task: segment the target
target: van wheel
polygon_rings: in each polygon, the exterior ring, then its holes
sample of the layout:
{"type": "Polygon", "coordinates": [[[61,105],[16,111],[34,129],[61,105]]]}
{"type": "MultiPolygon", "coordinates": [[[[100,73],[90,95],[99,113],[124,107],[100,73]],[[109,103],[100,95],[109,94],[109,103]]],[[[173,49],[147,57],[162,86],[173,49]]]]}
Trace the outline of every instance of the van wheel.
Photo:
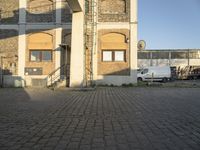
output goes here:
{"type": "Polygon", "coordinates": [[[165,83],[169,80],[165,77],[165,79],[164,77],[162,81],[165,83]]]}
{"type": "Polygon", "coordinates": [[[138,78],[137,79],[138,82],[142,82],[142,78],[140,77],[138,78]]]}

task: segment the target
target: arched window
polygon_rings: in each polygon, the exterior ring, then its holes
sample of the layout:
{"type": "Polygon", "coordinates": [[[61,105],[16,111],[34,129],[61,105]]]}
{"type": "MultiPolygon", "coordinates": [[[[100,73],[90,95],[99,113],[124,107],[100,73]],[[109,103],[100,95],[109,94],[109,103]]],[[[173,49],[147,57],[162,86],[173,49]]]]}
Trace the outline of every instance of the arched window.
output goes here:
{"type": "Polygon", "coordinates": [[[124,0],[101,0],[101,13],[104,14],[122,14],[126,13],[126,1],[124,0]]]}
{"type": "Polygon", "coordinates": [[[29,35],[28,40],[29,49],[36,48],[38,47],[40,49],[53,49],[53,36],[51,34],[40,32],[42,33],[37,33],[31,34],[29,35]]]}
{"type": "Polygon", "coordinates": [[[101,43],[102,49],[126,49],[127,47],[126,39],[126,35],[120,33],[112,32],[114,33],[109,33],[102,36],[101,39],[101,43]]]}
{"type": "Polygon", "coordinates": [[[105,62],[125,62],[126,60],[126,52],[127,48],[126,37],[124,34],[116,33],[110,33],[103,35],[101,38],[101,43],[102,57],[102,61],[105,62]]]}
{"type": "Polygon", "coordinates": [[[29,56],[30,56],[29,59],[30,61],[39,62],[45,62],[52,61],[52,57],[53,41],[53,36],[49,34],[45,33],[33,33],[35,34],[31,34],[28,38],[28,42],[29,56]]]}

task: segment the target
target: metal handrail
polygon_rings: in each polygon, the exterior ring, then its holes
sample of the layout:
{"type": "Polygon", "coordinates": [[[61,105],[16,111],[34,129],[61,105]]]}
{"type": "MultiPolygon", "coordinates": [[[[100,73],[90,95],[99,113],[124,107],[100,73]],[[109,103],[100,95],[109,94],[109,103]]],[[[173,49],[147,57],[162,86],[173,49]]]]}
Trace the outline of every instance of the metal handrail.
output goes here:
{"type": "Polygon", "coordinates": [[[65,64],[62,65],[53,71],[48,75],[48,77],[54,74],[56,73],[54,72],[56,72],[65,66],[67,65],[65,64]]]}
{"type": "Polygon", "coordinates": [[[47,78],[47,86],[52,86],[59,77],[61,77],[62,73],[61,72],[64,68],[65,70],[65,68],[67,65],[68,64],[64,64],[62,65],[50,73],[47,78]],[[50,78],[50,85],[48,85],[49,81],[50,78]],[[59,74],[56,73],[58,73],[59,71],[59,74]]]}

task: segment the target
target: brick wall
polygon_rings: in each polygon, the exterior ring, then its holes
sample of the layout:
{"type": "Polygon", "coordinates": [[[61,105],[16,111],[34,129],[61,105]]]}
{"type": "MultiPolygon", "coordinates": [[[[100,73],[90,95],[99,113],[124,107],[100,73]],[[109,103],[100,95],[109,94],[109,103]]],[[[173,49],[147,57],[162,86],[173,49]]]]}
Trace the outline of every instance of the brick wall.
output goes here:
{"type": "Polygon", "coordinates": [[[3,69],[5,70],[5,74],[17,74],[17,68],[18,64],[16,55],[17,57],[18,55],[18,31],[14,30],[1,30],[0,28],[0,56],[1,58],[4,57],[2,61],[3,63],[3,69]]]}
{"type": "MultiPolygon", "coordinates": [[[[99,36],[98,41],[98,74],[101,75],[130,75],[130,57],[129,52],[130,54],[129,47],[129,43],[126,43],[127,48],[125,49],[124,49],[126,54],[125,59],[127,61],[123,62],[102,62],[102,48],[101,37],[104,35],[111,33],[123,34],[126,38],[129,38],[129,30],[127,29],[115,29],[111,30],[105,29],[107,30],[99,30],[98,33],[99,36]]],[[[116,47],[115,43],[113,42],[111,46],[116,47]]],[[[112,40],[115,41],[115,38],[112,40]]],[[[115,50],[117,50],[116,48],[115,50]]]]}
{"type": "Polygon", "coordinates": [[[38,22],[55,22],[56,13],[55,12],[55,8],[56,6],[54,1],[52,0],[53,1],[47,0],[27,0],[27,22],[33,22],[31,23],[38,22]]]}
{"type": "MultiPolygon", "coordinates": [[[[55,71],[55,49],[57,49],[53,46],[52,53],[52,62],[31,62],[30,59],[30,52],[29,47],[28,49],[29,43],[28,38],[30,34],[35,33],[41,33],[41,32],[42,30],[28,30],[27,33],[27,41],[26,39],[27,43],[26,55],[25,66],[27,67],[31,67],[29,68],[34,67],[32,68],[36,67],[40,67],[43,68],[43,75],[47,75],[53,71],[54,69],[55,71]]],[[[48,30],[44,32],[42,32],[43,33],[47,33],[53,36],[53,44],[54,46],[55,44],[54,45],[55,41],[55,30],[48,30]]]]}
{"type": "Polygon", "coordinates": [[[18,23],[19,17],[19,0],[0,0],[0,24],[14,24],[18,23]]]}
{"type": "Polygon", "coordinates": [[[127,22],[129,21],[130,11],[130,0],[98,0],[98,21],[101,22],[127,22]]]}

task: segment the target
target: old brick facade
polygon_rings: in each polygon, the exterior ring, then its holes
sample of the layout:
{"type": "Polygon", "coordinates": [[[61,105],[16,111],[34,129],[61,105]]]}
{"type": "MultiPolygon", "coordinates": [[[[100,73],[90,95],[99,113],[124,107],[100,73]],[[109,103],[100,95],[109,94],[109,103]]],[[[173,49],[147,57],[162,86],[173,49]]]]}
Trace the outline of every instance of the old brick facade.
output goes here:
{"type": "Polygon", "coordinates": [[[0,3],[0,24],[14,24],[18,23],[19,17],[19,0],[1,0],[0,3]]]}
{"type": "Polygon", "coordinates": [[[101,30],[98,32],[99,38],[98,43],[98,74],[101,75],[130,75],[130,58],[129,43],[125,42],[127,41],[125,40],[129,38],[129,30],[125,29],[115,29],[111,30],[101,30]],[[124,50],[125,52],[125,61],[123,62],[103,62],[102,59],[102,53],[103,49],[108,50],[112,50],[110,51],[117,50],[124,50]],[[114,36],[110,37],[113,39],[109,39],[109,42],[107,42],[106,41],[105,46],[104,45],[102,37],[105,35],[110,35],[108,34],[113,34],[114,36]],[[124,41],[122,41],[114,42],[116,41],[118,37],[116,36],[121,35],[125,37],[124,41]]]}
{"type": "Polygon", "coordinates": [[[55,4],[54,0],[27,0],[27,18],[26,16],[27,22],[37,23],[42,22],[55,22],[55,4]]]}
{"type": "Polygon", "coordinates": [[[13,74],[13,75],[17,74],[18,58],[18,32],[15,30],[1,30],[0,28],[0,55],[1,63],[3,63],[3,65],[1,64],[3,68],[4,72],[4,74],[13,74]]]}
{"type": "Polygon", "coordinates": [[[130,17],[130,0],[98,0],[98,21],[101,22],[128,22],[130,17]]]}
{"type": "MultiPolygon", "coordinates": [[[[130,58],[129,43],[125,40],[129,38],[129,30],[127,29],[102,29],[98,31],[98,75],[116,75],[123,76],[130,75],[130,58]],[[106,50],[112,50],[110,51],[119,50],[123,50],[125,53],[125,61],[123,62],[104,62],[102,61],[103,49],[106,50]],[[110,35],[108,34],[113,34],[113,37],[111,37],[111,41],[104,44],[102,41],[102,37],[105,35],[110,35]],[[115,42],[117,38],[118,34],[120,34],[124,36],[124,43],[121,41],[115,42]],[[106,45],[109,47],[104,46],[102,45],[106,45]],[[114,34],[115,35],[117,36],[115,38],[114,34]],[[120,46],[119,42],[120,43],[122,44],[120,46]]],[[[115,23],[124,22],[129,22],[130,14],[130,0],[98,0],[98,22],[102,23],[107,22],[112,22],[113,26],[115,26],[115,23]]]]}
{"type": "Polygon", "coordinates": [[[47,75],[52,72],[55,68],[55,55],[56,47],[54,47],[55,37],[55,30],[49,30],[45,31],[39,30],[31,30],[27,31],[26,41],[27,45],[26,54],[26,68],[42,68],[42,71],[43,75],[47,75]],[[52,51],[52,61],[48,62],[34,62],[30,61],[30,51],[32,50],[48,50],[52,51]],[[44,38],[47,36],[47,39],[50,35],[52,39],[52,43],[45,43],[42,41],[45,40],[45,42],[47,41],[44,38]],[[38,36],[38,40],[34,41],[31,41],[30,38],[33,34],[34,35],[37,34],[38,36]],[[46,34],[46,36],[41,36],[39,35],[44,35],[42,34],[46,34]],[[42,43],[41,44],[39,43],[38,42],[38,41],[42,43]],[[44,48],[43,46],[44,44],[45,44],[44,48]],[[50,44],[52,45],[51,47],[50,44]],[[31,48],[30,46],[31,44],[31,48]],[[34,44],[36,45],[33,45],[34,44]],[[48,48],[45,48],[46,47],[48,48]]]}
{"type": "MultiPolygon", "coordinates": [[[[31,85],[31,80],[37,78],[46,79],[49,74],[50,73],[60,67],[63,63],[70,64],[70,82],[74,80],[72,85],[79,85],[79,79],[85,78],[81,74],[86,74],[89,69],[88,74],[92,74],[91,79],[109,81],[109,78],[115,77],[121,79],[119,83],[113,79],[113,83],[121,84],[123,82],[128,82],[128,78],[133,75],[131,73],[134,64],[129,61],[136,56],[130,56],[131,51],[133,53],[134,48],[128,40],[132,38],[130,34],[137,25],[131,25],[130,22],[131,15],[130,14],[130,0],[93,0],[83,1],[85,2],[82,8],[85,6],[84,15],[80,7],[76,9],[72,8],[75,13],[73,15],[74,23],[72,24],[72,12],[66,0],[1,0],[0,5],[0,56],[3,56],[3,66],[8,72],[8,73],[17,75],[23,78],[26,82],[25,84],[31,85]],[[123,51],[123,53],[112,53],[121,58],[124,53],[124,60],[120,60],[114,59],[110,62],[102,61],[102,52],[106,50],[113,51],[123,51]],[[36,68],[42,68],[42,73],[35,74],[27,73],[29,68],[34,70],[36,68]],[[46,43],[44,34],[51,36],[51,40],[46,43]],[[73,64],[80,64],[80,70],[76,69],[77,65],[73,64]],[[105,42],[108,35],[110,42],[105,42]],[[80,75],[76,71],[80,72],[82,67],[83,71],[80,75]],[[43,59],[43,53],[47,58],[48,59],[43,59]],[[71,48],[71,41],[75,52],[71,48]],[[76,30],[70,30],[75,26],[76,30]],[[50,59],[50,51],[51,51],[52,56],[50,59]],[[71,76],[78,76],[73,79],[71,76]],[[119,26],[121,22],[123,26],[119,26]],[[76,36],[71,36],[72,34],[76,36]]],[[[72,1],[73,5],[77,2],[72,1]]],[[[134,4],[137,1],[133,0],[134,4]]]]}

